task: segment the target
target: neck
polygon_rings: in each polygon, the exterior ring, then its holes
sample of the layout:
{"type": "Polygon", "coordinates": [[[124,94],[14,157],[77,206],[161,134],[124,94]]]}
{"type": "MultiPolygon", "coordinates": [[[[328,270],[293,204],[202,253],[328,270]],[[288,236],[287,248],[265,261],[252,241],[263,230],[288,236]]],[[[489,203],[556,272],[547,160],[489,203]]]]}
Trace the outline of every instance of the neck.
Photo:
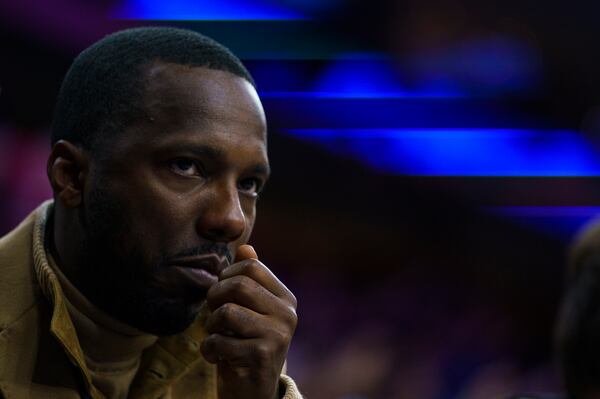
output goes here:
{"type": "Polygon", "coordinates": [[[55,271],[67,300],[68,308],[79,337],[82,348],[90,363],[119,365],[124,367],[139,360],[143,351],[150,346],[157,340],[156,336],[144,333],[113,318],[89,302],[66,277],[61,271],[59,266],[52,260],[50,260],[51,266],[55,271]]]}
{"type": "Polygon", "coordinates": [[[53,208],[48,216],[46,231],[47,237],[45,245],[47,250],[60,267],[61,271],[72,284],[79,288],[79,278],[78,267],[81,263],[81,253],[83,232],[80,224],[62,205],[59,200],[55,200],[53,208]]]}
{"type": "Polygon", "coordinates": [[[93,362],[127,362],[139,359],[142,351],[154,343],[158,337],[143,332],[115,319],[92,304],[79,289],[80,251],[82,245],[80,224],[69,219],[57,200],[53,212],[50,213],[47,225],[47,238],[46,247],[49,254],[50,263],[58,278],[65,294],[71,315],[80,339],[83,351],[93,362]]]}

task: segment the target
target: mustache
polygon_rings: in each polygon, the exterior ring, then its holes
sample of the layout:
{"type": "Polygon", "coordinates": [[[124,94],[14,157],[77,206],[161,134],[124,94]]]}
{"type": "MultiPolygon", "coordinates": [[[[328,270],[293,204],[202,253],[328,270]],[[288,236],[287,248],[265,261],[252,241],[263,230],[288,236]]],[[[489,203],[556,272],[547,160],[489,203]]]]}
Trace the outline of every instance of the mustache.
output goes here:
{"type": "Polygon", "coordinates": [[[225,256],[229,262],[229,264],[232,264],[234,259],[232,254],[228,247],[225,243],[214,242],[212,243],[208,243],[193,247],[182,250],[174,254],[166,256],[163,260],[163,264],[180,258],[191,257],[209,254],[216,254],[220,256],[225,256]]]}

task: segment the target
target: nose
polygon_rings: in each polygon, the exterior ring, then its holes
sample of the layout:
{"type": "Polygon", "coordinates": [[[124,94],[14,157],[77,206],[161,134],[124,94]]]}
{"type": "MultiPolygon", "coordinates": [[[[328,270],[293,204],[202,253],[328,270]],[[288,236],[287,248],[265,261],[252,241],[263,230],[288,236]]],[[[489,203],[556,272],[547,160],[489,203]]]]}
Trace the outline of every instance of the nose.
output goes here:
{"type": "Polygon", "coordinates": [[[222,184],[221,186],[215,187],[214,194],[204,205],[200,216],[198,222],[197,228],[200,235],[206,239],[217,242],[229,242],[237,240],[244,232],[246,227],[246,218],[241,206],[238,191],[235,184],[222,184]]]}

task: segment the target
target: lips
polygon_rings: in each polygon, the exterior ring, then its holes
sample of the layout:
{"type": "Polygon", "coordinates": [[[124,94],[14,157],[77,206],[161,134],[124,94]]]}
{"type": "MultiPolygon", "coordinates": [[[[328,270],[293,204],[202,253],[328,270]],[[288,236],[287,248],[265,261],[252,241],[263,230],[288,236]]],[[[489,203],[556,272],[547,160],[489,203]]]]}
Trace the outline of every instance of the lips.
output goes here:
{"type": "Polygon", "coordinates": [[[214,253],[197,256],[174,259],[171,263],[172,265],[194,269],[200,269],[216,276],[218,276],[223,269],[228,266],[228,260],[226,256],[219,255],[214,253]]]}
{"type": "Polygon", "coordinates": [[[169,262],[170,266],[169,268],[171,275],[175,277],[180,283],[175,285],[183,283],[186,285],[191,285],[197,289],[206,291],[218,281],[218,276],[223,269],[229,265],[227,257],[212,253],[210,254],[175,259],[169,262]]]}

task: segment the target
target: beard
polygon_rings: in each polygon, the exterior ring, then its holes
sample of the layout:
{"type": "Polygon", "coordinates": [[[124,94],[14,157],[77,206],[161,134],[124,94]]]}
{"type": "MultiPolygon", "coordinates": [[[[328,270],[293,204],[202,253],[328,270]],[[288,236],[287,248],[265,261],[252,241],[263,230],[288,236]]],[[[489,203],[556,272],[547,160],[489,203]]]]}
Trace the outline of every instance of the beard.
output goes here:
{"type": "Polygon", "coordinates": [[[80,219],[83,225],[84,234],[82,238],[82,260],[79,278],[79,288],[83,295],[100,309],[116,319],[137,329],[155,335],[171,335],[181,332],[191,325],[196,318],[204,299],[166,291],[160,285],[160,275],[168,266],[164,263],[168,256],[159,256],[149,260],[143,256],[140,248],[143,237],[137,238],[132,228],[132,223],[120,201],[103,189],[107,184],[96,184],[88,196],[87,207],[81,207],[80,219]]]}

